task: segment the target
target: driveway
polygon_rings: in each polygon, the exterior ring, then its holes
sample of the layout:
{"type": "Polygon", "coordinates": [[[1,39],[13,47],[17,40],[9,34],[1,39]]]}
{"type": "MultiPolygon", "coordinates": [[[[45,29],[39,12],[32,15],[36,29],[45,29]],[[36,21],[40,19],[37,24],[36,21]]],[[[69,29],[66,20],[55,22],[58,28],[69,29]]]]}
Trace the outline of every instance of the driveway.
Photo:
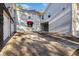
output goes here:
{"type": "Polygon", "coordinates": [[[79,45],[79,44],[71,41],[66,40],[66,39],[54,37],[55,36],[51,36],[41,33],[43,34],[38,33],[34,33],[32,32],[28,33],[20,32],[16,32],[18,33],[14,33],[16,34],[10,39],[2,50],[0,54],[0,55],[7,56],[67,56],[72,55],[75,51],[76,50],[78,49],[79,45]]]}

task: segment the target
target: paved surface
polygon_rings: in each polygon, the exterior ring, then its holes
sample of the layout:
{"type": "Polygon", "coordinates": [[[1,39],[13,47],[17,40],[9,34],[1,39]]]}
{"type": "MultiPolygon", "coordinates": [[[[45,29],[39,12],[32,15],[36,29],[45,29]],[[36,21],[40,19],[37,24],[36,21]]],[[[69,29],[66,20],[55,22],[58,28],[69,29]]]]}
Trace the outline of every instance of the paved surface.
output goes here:
{"type": "Polygon", "coordinates": [[[15,56],[65,56],[72,55],[74,51],[78,48],[79,44],[74,42],[68,41],[61,38],[60,39],[56,37],[53,36],[53,37],[43,34],[34,33],[30,32],[32,33],[16,33],[9,41],[2,50],[0,54],[1,55],[7,56],[5,55],[12,56],[10,55],[15,56]]]}

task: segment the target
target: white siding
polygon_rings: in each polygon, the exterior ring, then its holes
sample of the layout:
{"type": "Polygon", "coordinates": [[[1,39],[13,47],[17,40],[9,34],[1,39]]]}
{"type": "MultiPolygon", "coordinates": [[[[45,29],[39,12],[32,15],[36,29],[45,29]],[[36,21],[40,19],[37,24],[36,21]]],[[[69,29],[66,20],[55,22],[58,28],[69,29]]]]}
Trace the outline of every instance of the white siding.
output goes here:
{"type": "Polygon", "coordinates": [[[47,9],[44,14],[44,20],[40,21],[42,22],[45,21],[43,22],[48,21],[52,18],[53,19],[64,11],[63,8],[67,9],[71,9],[72,4],[66,3],[54,3],[50,4],[50,5],[47,9]],[[48,16],[50,13],[51,17],[49,19],[48,16]]]}
{"type": "Polygon", "coordinates": [[[21,10],[23,11],[17,10],[17,12],[18,20],[15,22],[19,23],[15,25],[19,25],[17,27],[17,32],[18,30],[27,31],[25,32],[29,31],[30,28],[30,31],[40,31],[40,19],[39,15],[35,12],[34,11],[28,12],[27,10],[25,11],[21,10]],[[29,20],[33,21],[33,27],[32,28],[30,27],[31,28],[27,27],[27,21],[29,21],[29,20]],[[28,19],[29,15],[31,18],[32,19],[28,19]],[[24,25],[23,27],[21,23],[21,21],[24,25]]]}
{"type": "Polygon", "coordinates": [[[4,12],[3,19],[4,17],[3,24],[3,40],[4,40],[8,37],[10,36],[10,20],[7,14],[4,12]]]}
{"type": "MultiPolygon", "coordinates": [[[[14,17],[16,15],[14,15],[15,3],[5,3],[5,5],[9,12],[11,16],[15,23],[14,17]]],[[[11,23],[11,33],[15,32],[14,31],[14,26],[13,28],[14,24],[14,23],[11,23]]],[[[10,20],[11,20],[11,19],[10,18],[10,20]]]]}
{"type": "Polygon", "coordinates": [[[71,31],[71,27],[72,19],[70,11],[69,10],[67,11],[62,13],[50,22],[49,23],[49,32],[59,32],[63,34],[69,34],[71,31]]]}
{"type": "Polygon", "coordinates": [[[34,19],[33,20],[34,24],[33,25],[33,31],[40,31],[40,17],[37,15],[33,15],[34,19]]]}
{"type": "Polygon", "coordinates": [[[71,33],[71,29],[73,28],[71,28],[72,24],[72,4],[70,3],[54,3],[50,4],[50,5],[47,9],[46,11],[45,9],[44,15],[44,19],[40,21],[42,22],[40,23],[49,22],[49,32],[58,32],[63,34],[67,34],[71,33]],[[49,17],[48,19],[48,15],[51,15],[50,19],[49,17]]]}
{"type": "Polygon", "coordinates": [[[11,23],[11,35],[14,31],[14,23],[11,23]]]}

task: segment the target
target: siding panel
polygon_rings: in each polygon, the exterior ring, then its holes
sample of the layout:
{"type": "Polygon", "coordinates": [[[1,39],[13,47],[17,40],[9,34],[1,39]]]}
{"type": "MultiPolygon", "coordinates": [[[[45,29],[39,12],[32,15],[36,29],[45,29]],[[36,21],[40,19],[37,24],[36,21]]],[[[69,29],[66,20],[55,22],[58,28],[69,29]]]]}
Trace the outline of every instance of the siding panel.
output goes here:
{"type": "Polygon", "coordinates": [[[59,32],[65,34],[69,33],[71,30],[71,23],[72,19],[70,11],[68,12],[60,18],[55,21],[51,20],[53,21],[49,22],[49,32],[59,32]]]}
{"type": "Polygon", "coordinates": [[[4,35],[3,40],[7,39],[10,35],[10,20],[7,14],[5,12],[3,18],[4,16],[4,20],[3,29],[4,34],[3,37],[4,35]]]}

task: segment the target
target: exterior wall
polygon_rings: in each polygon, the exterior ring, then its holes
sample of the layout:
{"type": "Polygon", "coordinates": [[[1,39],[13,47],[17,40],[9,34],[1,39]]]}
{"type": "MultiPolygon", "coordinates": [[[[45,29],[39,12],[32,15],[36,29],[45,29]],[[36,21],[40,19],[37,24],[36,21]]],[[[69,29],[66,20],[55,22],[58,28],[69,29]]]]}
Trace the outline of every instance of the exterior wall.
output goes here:
{"type": "Polygon", "coordinates": [[[71,22],[72,19],[71,14],[69,10],[67,12],[67,9],[65,14],[65,12],[63,13],[59,16],[58,16],[50,22],[49,23],[49,32],[58,32],[64,34],[70,34],[71,30],[71,26],[72,22],[71,24],[72,20],[71,22]]]}
{"type": "Polygon", "coordinates": [[[16,16],[14,14],[15,10],[14,12],[15,6],[15,4],[13,3],[5,3],[6,8],[8,8],[8,10],[12,18],[14,20],[10,22],[11,24],[9,25],[13,26],[11,28],[11,35],[14,31],[14,24],[16,23],[12,22],[15,21],[14,17],[16,16]]]}
{"type": "Polygon", "coordinates": [[[15,23],[11,22],[11,34],[15,33],[14,32],[14,24],[15,23]]]}
{"type": "Polygon", "coordinates": [[[73,35],[79,38],[79,4],[75,3],[77,4],[73,4],[73,11],[72,9],[73,13],[73,20],[72,18],[73,21],[73,25],[72,23],[73,27],[73,35]]]}
{"type": "Polygon", "coordinates": [[[16,29],[17,33],[19,31],[27,31],[26,27],[27,28],[26,20],[27,18],[26,19],[27,15],[26,17],[25,14],[21,11],[17,10],[17,14],[18,18],[16,21],[16,29]]]}
{"type": "Polygon", "coordinates": [[[42,22],[41,23],[45,22],[49,22],[49,32],[56,32],[64,34],[68,34],[71,33],[72,25],[72,4],[68,3],[52,3],[54,4],[49,4],[48,8],[46,9],[43,15],[44,15],[44,19],[40,21],[42,22]],[[48,19],[48,15],[51,15],[50,19],[49,17],[48,19]]]}
{"type": "Polygon", "coordinates": [[[8,37],[10,37],[10,35],[12,35],[14,31],[14,4],[11,4],[11,3],[5,3],[4,5],[5,5],[5,8],[7,9],[7,12],[4,10],[4,12],[3,12],[3,39],[5,41],[8,37]],[[7,13],[8,12],[8,13],[7,13]]]}
{"type": "Polygon", "coordinates": [[[77,28],[76,25],[77,13],[76,14],[77,8],[76,4],[72,4],[72,33],[75,37],[77,35],[76,28],[77,28]]]}
{"type": "Polygon", "coordinates": [[[34,21],[33,27],[33,31],[40,31],[40,18],[37,14],[33,15],[35,14],[32,14],[33,18],[33,23],[34,21]]]}
{"type": "Polygon", "coordinates": [[[77,4],[77,29],[76,27],[77,34],[78,39],[79,37],[79,4],[77,4]]]}
{"type": "Polygon", "coordinates": [[[7,39],[10,35],[10,19],[6,12],[4,10],[4,12],[3,19],[4,17],[3,24],[3,40],[7,39]]]}
{"type": "Polygon", "coordinates": [[[30,31],[40,31],[40,18],[38,14],[34,11],[30,11],[28,10],[24,11],[26,10],[17,9],[17,14],[18,18],[16,22],[16,27],[17,25],[16,29],[17,27],[17,31],[27,31],[25,32],[30,31]],[[27,21],[29,21],[29,20],[33,21],[33,27],[31,28],[27,26],[27,21]],[[28,18],[30,15],[31,18],[30,19],[28,18]]]}
{"type": "MultiPolygon", "coordinates": [[[[6,38],[10,37],[11,33],[15,32],[14,31],[13,27],[14,29],[14,24],[13,26],[14,22],[13,21],[14,14],[11,12],[9,12],[13,10],[13,9],[10,10],[9,7],[10,6],[13,8],[12,6],[14,5],[12,4],[7,3],[3,4],[5,3],[0,3],[0,48],[4,47],[3,46],[3,43],[5,43],[9,40],[6,38]],[[12,23],[12,22],[13,22],[13,23],[12,23]]],[[[13,11],[13,12],[14,12],[15,11],[13,11]]]]}

